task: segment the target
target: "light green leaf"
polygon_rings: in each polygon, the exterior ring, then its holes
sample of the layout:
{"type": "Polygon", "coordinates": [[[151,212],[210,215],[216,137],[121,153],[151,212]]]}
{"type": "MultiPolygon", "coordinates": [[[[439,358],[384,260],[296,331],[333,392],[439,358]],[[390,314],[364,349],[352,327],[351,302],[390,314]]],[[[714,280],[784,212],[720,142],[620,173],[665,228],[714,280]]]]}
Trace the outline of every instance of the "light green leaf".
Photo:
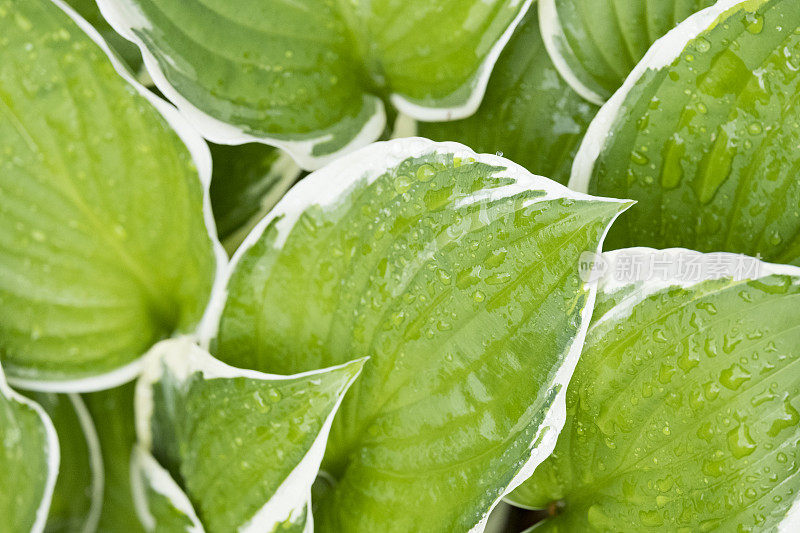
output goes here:
{"type": "Polygon", "coordinates": [[[80,396],[74,394],[32,393],[29,397],[43,407],[53,423],[58,437],[60,452],[60,464],[58,475],[45,529],[48,533],[92,533],[96,531],[102,508],[104,484],[103,464],[98,437],[91,417],[80,396]]]}
{"type": "Polygon", "coordinates": [[[421,120],[445,120],[467,117],[477,109],[497,57],[532,0],[452,0],[445,2],[386,0],[351,2],[324,0],[301,0],[293,2],[278,0],[99,0],[102,13],[120,33],[140,46],[146,65],[159,89],[178,105],[209,140],[225,144],[261,141],[286,149],[303,168],[312,169],[378,138],[386,124],[383,100],[389,100],[403,112],[421,120]]]}
{"type": "Polygon", "coordinates": [[[155,460],[150,453],[138,445],[134,450],[134,454],[132,458],[131,480],[133,485],[133,494],[139,499],[137,507],[140,513],[140,518],[147,531],[157,531],[161,533],[176,533],[181,532],[202,533],[204,530],[188,498],[166,470],[155,460]]]}
{"type": "Polygon", "coordinates": [[[557,509],[558,514],[535,531],[797,531],[800,523],[794,510],[800,488],[800,412],[800,374],[796,367],[800,342],[800,268],[768,264],[736,254],[703,254],[686,250],[627,249],[605,254],[610,274],[601,281],[596,307],[583,352],[567,393],[567,420],[552,456],[509,499],[524,506],[557,509]]]}
{"type": "Polygon", "coordinates": [[[137,518],[131,493],[130,460],[136,439],[135,431],[133,401],[134,397],[134,384],[130,383],[117,388],[83,395],[83,399],[91,415],[98,434],[102,454],[105,477],[102,511],[98,526],[98,533],[140,533],[144,531],[137,518]]]}
{"type": "Polygon", "coordinates": [[[213,168],[210,192],[213,210],[220,238],[231,253],[236,248],[259,220],[272,208],[299,176],[301,172],[288,155],[273,147],[255,143],[239,146],[211,145],[213,168]]]}
{"type": "Polygon", "coordinates": [[[82,17],[95,27],[103,38],[114,51],[120,55],[120,56],[131,69],[136,72],[142,67],[143,63],[141,55],[137,47],[132,43],[114,31],[101,15],[95,0],[65,0],[82,17]]]}
{"type": "Polygon", "coordinates": [[[60,1],[4,0],[0,5],[1,54],[0,79],[0,195],[0,356],[12,382],[29,389],[57,391],[94,390],[113,386],[134,377],[138,358],[156,341],[175,332],[192,330],[203,314],[215,274],[213,222],[205,193],[211,168],[207,148],[173,108],[134,83],[116,59],[111,59],[97,32],[60,1]]]}
{"type": "Polygon", "coordinates": [[[681,246],[706,252],[724,251],[764,256],[769,261],[800,264],[800,183],[796,178],[800,160],[800,108],[795,101],[800,87],[800,10],[794,0],[765,0],[738,2],[726,0],[689,19],[652,48],[621,89],[594,119],[576,160],[569,186],[596,194],[630,197],[640,202],[609,232],[608,248],[641,245],[659,247],[681,246]]]}
{"type": "Polygon", "coordinates": [[[13,391],[7,384],[2,368],[0,368],[0,451],[0,514],[3,530],[9,533],[42,533],[46,522],[59,469],[59,442],[52,422],[42,407],[31,400],[13,391]]]}
{"type": "Polygon", "coordinates": [[[418,131],[422,136],[441,141],[453,140],[464,143],[479,152],[493,153],[497,152],[523,166],[533,173],[548,177],[566,185],[574,156],[590,122],[598,110],[596,106],[585,101],[561,78],[545,50],[539,29],[538,14],[532,9],[524,18],[498,60],[489,82],[484,100],[476,113],[470,117],[459,121],[418,124],[418,131]]]}
{"type": "MultiPolygon", "coordinates": [[[[133,492],[138,501],[152,503],[156,492],[160,512],[186,524],[191,514],[186,504],[191,502],[204,527],[211,533],[232,531],[253,532],[280,530],[303,531],[306,527],[311,487],[322,459],[331,423],[344,394],[360,372],[364,361],[357,360],[336,367],[294,376],[277,376],[229,367],[185,339],[161,342],[154,347],[137,385],[136,401],[137,431],[140,444],[167,470],[159,474],[145,457],[138,457],[138,468],[149,489],[149,497],[133,492]],[[182,505],[180,495],[184,492],[188,497],[182,505]],[[169,479],[175,479],[171,489],[169,479]]],[[[138,509],[144,525],[155,524],[152,511],[146,507],[138,509]]]]}
{"type": "Polygon", "coordinates": [[[580,95],[599,106],[616,91],[653,43],[690,15],[714,4],[716,0],[540,0],[538,6],[543,37],[549,53],[560,72],[580,95]]]}
{"type": "Polygon", "coordinates": [[[338,484],[315,506],[315,525],[319,531],[481,531],[487,515],[503,494],[521,482],[548,453],[560,426],[564,389],[576,360],[595,289],[579,280],[577,263],[582,252],[597,249],[610,222],[624,207],[623,202],[580,195],[497,156],[476,154],[462,145],[414,138],[375,143],[301,180],[251,234],[236,254],[227,290],[214,296],[212,307],[223,306],[214,354],[231,364],[289,374],[341,363],[355,356],[372,357],[334,422],[323,468],[338,484]]]}

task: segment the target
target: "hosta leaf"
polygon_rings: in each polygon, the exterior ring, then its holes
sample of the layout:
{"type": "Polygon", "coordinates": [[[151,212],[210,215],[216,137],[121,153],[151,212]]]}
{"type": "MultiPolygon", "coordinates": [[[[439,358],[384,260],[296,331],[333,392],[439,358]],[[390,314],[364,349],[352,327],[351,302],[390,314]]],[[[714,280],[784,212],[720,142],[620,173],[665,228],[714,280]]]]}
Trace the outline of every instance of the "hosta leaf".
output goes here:
{"type": "Polygon", "coordinates": [[[560,76],[546,52],[540,35],[537,12],[532,9],[522,21],[498,60],[489,82],[484,100],[476,113],[470,117],[459,121],[418,124],[418,131],[422,136],[441,141],[453,140],[464,143],[479,152],[493,153],[498,152],[532,172],[566,184],[574,156],[590,122],[598,108],[582,99],[560,76]]]}
{"type": "Polygon", "coordinates": [[[84,401],[93,419],[100,443],[105,477],[102,511],[98,526],[98,533],[140,533],[144,531],[137,517],[131,492],[130,461],[136,439],[133,408],[134,388],[133,382],[117,388],[83,395],[84,401]]]}
{"type": "Polygon", "coordinates": [[[667,250],[629,249],[606,254],[611,274],[601,281],[596,308],[582,354],[567,393],[567,421],[553,453],[511,497],[512,501],[533,507],[549,507],[559,514],[536,529],[546,531],[773,531],[797,531],[797,517],[784,520],[800,492],[800,412],[800,373],[797,369],[800,341],[800,268],[768,264],[733,254],[702,254],[682,249],[667,250]]]}
{"type": "Polygon", "coordinates": [[[211,200],[219,236],[229,250],[234,250],[253,227],[277,202],[300,175],[301,171],[289,157],[276,148],[254,143],[240,146],[212,145],[213,172],[210,190],[211,200]]]}
{"type": "Polygon", "coordinates": [[[147,530],[168,533],[188,532],[195,533],[202,533],[204,530],[189,499],[166,470],[146,450],[136,446],[132,460],[132,480],[134,493],[141,499],[138,506],[141,520],[147,530]]]}
{"type": "Polygon", "coordinates": [[[238,250],[227,291],[214,297],[214,305],[224,304],[214,353],[231,364],[289,374],[341,363],[357,355],[372,357],[334,423],[323,469],[338,482],[317,505],[314,524],[321,531],[432,531],[481,529],[487,513],[505,492],[523,480],[548,453],[559,427],[562,394],[578,353],[594,289],[579,280],[577,264],[582,251],[597,249],[611,220],[624,208],[623,202],[579,195],[497,156],[478,155],[461,145],[410,138],[375,144],[315,172],[292,189],[238,250]]]}
{"type": "Polygon", "coordinates": [[[90,533],[96,531],[102,508],[104,477],[103,466],[99,442],[92,419],[80,396],[48,393],[33,393],[30,397],[44,408],[54,425],[58,438],[60,453],[60,466],[45,530],[51,533],[59,532],[72,533],[90,533]]]}
{"type": "Polygon", "coordinates": [[[176,330],[191,330],[203,313],[215,273],[215,255],[206,221],[213,227],[210,210],[204,215],[204,186],[193,161],[194,154],[207,181],[210,164],[205,144],[181,121],[176,110],[117,73],[96,31],[60,2],[37,0],[3,0],[0,4],[0,139],[0,198],[0,355],[10,379],[27,388],[54,390],[88,390],[108,387],[131,378],[136,373],[136,361],[154,342],[176,330]]]}
{"type": "Polygon", "coordinates": [[[95,0],[66,0],[69,5],[91,24],[96,28],[103,38],[109,45],[125,62],[134,72],[140,69],[142,65],[142,57],[137,47],[132,43],[114,31],[101,14],[95,0]]]}
{"type": "Polygon", "coordinates": [[[385,115],[382,99],[389,99],[402,111],[418,119],[439,120],[468,116],[478,107],[495,60],[532,0],[469,0],[441,2],[385,0],[367,2],[228,0],[100,0],[101,11],[116,29],[141,47],[146,65],[158,87],[187,114],[209,140],[226,144],[261,141],[286,149],[304,168],[318,168],[341,153],[352,150],[377,139],[384,129],[385,115]]]}
{"type": "Polygon", "coordinates": [[[0,452],[0,514],[3,530],[12,533],[42,532],[46,522],[59,468],[59,443],[53,424],[42,407],[31,400],[13,391],[6,382],[2,369],[0,369],[0,452]]]}
{"type": "Polygon", "coordinates": [[[642,245],[657,247],[683,246],[705,252],[722,251],[760,255],[768,260],[783,263],[800,263],[800,185],[796,178],[800,160],[800,108],[795,101],[800,89],[800,10],[796,1],[787,0],[764,0],[740,2],[724,1],[686,21],[653,47],[622,88],[596,116],[578,154],[570,184],[573,188],[593,193],[634,198],[640,203],[610,231],[607,248],[642,245]]]}
{"type": "Polygon", "coordinates": [[[542,32],[548,50],[557,68],[576,91],[588,100],[600,105],[615,92],[654,42],[692,14],[714,4],[716,0],[539,0],[539,9],[542,32]]]}
{"type": "MultiPolygon", "coordinates": [[[[208,532],[289,530],[302,532],[307,525],[310,490],[322,459],[331,422],[345,392],[361,371],[363,360],[356,360],[336,367],[295,376],[277,376],[228,367],[184,339],[162,342],[154,348],[144,373],[136,386],[137,431],[140,443],[165,469],[160,475],[145,456],[139,457],[138,466],[149,494],[139,499],[158,504],[159,514],[183,524],[191,523],[188,502],[192,503],[203,525],[208,532]],[[189,497],[182,504],[180,495],[184,492],[189,497]],[[170,489],[169,478],[175,481],[170,489]]],[[[146,517],[153,512],[149,509],[139,514],[146,517]]]]}

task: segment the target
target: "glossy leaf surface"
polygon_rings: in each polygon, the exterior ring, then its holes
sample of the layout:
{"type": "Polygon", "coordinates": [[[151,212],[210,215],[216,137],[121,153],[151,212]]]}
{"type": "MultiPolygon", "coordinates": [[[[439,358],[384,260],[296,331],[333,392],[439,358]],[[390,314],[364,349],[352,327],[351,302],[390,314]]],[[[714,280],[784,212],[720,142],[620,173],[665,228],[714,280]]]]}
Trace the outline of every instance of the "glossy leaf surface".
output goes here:
{"type": "Polygon", "coordinates": [[[133,493],[148,505],[138,510],[144,524],[160,527],[158,517],[167,518],[170,524],[192,524],[190,509],[195,509],[200,522],[209,533],[235,531],[271,531],[279,527],[302,532],[306,526],[311,486],[319,468],[333,416],[346,390],[361,371],[363,359],[299,376],[276,376],[228,367],[184,339],[162,342],[153,349],[144,373],[136,387],[137,432],[140,444],[164,469],[161,473],[147,457],[139,457],[136,467],[144,479],[139,484],[147,495],[133,493]]]}
{"type": "Polygon", "coordinates": [[[572,162],[581,140],[599,107],[585,101],[563,80],[547,54],[541,37],[536,10],[531,10],[522,21],[498,60],[489,82],[484,100],[476,113],[468,118],[452,122],[418,123],[418,134],[439,141],[453,140],[465,144],[482,153],[500,153],[535,174],[545,176],[564,184],[568,181],[572,162]]]}
{"type": "Polygon", "coordinates": [[[142,46],[146,64],[159,88],[180,106],[210,140],[228,144],[258,140],[287,149],[304,169],[318,168],[338,155],[378,139],[386,123],[383,100],[391,100],[399,109],[421,120],[442,120],[467,116],[476,110],[497,56],[532,0],[451,0],[443,2],[383,0],[368,2],[343,2],[328,0],[303,0],[296,2],[249,0],[220,0],[206,1],[100,0],[101,10],[116,29],[142,46]]]}
{"type": "Polygon", "coordinates": [[[609,232],[608,248],[645,245],[658,248],[680,246],[705,252],[724,251],[757,255],[778,263],[800,263],[800,186],[796,180],[800,138],[800,110],[795,99],[800,87],[800,10],[794,1],[780,0],[735,2],[726,0],[688,20],[652,49],[620,91],[597,115],[577,156],[570,185],[577,190],[635,199],[639,203],[609,232]]]}
{"type": "Polygon", "coordinates": [[[798,526],[797,516],[786,518],[800,491],[800,373],[797,369],[800,341],[800,268],[765,264],[733,254],[702,254],[685,250],[626,249],[606,254],[612,264],[610,272],[634,272],[631,276],[607,277],[600,284],[596,310],[581,358],[567,392],[567,420],[554,452],[509,499],[525,506],[558,509],[558,515],[542,524],[536,531],[771,531],[795,531],[798,526]],[[630,264],[653,265],[636,274],[630,264]]]}
{"type": "Polygon", "coordinates": [[[716,0],[540,0],[539,7],[542,30],[549,52],[565,79],[585,98],[600,105],[616,91],[653,43],[691,15],[714,4],[716,0]]]}
{"type": "Polygon", "coordinates": [[[377,143],[312,174],[295,186],[248,238],[236,256],[214,350],[225,362],[285,374],[342,363],[357,355],[372,357],[335,420],[323,468],[339,482],[316,506],[315,527],[320,531],[399,531],[480,530],[490,509],[546,456],[560,425],[561,396],[578,352],[594,290],[578,278],[577,261],[582,252],[597,249],[609,224],[624,206],[623,202],[577,195],[498,156],[478,155],[461,145],[414,138],[377,143]]]}

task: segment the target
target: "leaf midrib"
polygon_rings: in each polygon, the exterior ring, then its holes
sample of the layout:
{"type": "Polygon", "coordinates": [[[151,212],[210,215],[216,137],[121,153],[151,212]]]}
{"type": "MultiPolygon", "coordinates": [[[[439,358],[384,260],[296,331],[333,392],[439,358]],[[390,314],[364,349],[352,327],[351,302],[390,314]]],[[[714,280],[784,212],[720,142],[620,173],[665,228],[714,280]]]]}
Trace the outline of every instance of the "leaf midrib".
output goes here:
{"type": "MultiPolygon", "coordinates": [[[[8,117],[23,139],[30,150],[40,156],[46,167],[53,169],[60,167],[60,171],[49,172],[50,176],[56,178],[64,185],[63,192],[65,196],[89,222],[96,235],[113,250],[126,270],[132,275],[132,279],[141,287],[147,307],[154,313],[158,322],[168,329],[174,329],[177,320],[170,308],[159,296],[162,292],[158,286],[149,282],[149,277],[141,266],[128,252],[117,239],[107,233],[107,227],[84,201],[73,181],[68,178],[70,174],[64,164],[54,165],[52,159],[48,157],[38,144],[35,138],[9,104],[4,94],[0,91],[0,108],[8,117]]],[[[65,90],[70,96],[73,106],[77,107],[68,84],[64,84],[65,90]]],[[[83,129],[83,121],[80,128],[83,129]]]]}

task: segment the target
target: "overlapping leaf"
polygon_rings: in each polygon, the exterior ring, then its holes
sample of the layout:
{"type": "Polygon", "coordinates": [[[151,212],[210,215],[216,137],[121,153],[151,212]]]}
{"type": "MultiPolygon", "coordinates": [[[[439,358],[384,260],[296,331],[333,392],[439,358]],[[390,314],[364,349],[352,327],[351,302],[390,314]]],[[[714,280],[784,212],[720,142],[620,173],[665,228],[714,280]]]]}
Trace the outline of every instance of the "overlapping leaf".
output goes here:
{"type": "Polygon", "coordinates": [[[480,103],[491,69],[514,28],[530,5],[532,0],[462,0],[443,2],[383,0],[370,2],[227,0],[202,1],[100,0],[101,10],[115,28],[142,47],[146,64],[159,88],[180,106],[210,140],[230,144],[258,140],[286,148],[304,168],[318,168],[337,155],[376,140],[384,129],[385,115],[382,99],[390,99],[399,109],[419,119],[440,120],[469,116],[480,103]]]}
{"type": "Polygon", "coordinates": [[[568,418],[554,452],[510,499],[530,507],[549,507],[558,514],[535,531],[775,531],[797,531],[797,514],[787,517],[800,492],[800,412],[800,373],[796,366],[800,352],[800,268],[768,264],[733,254],[702,254],[685,250],[626,249],[607,254],[611,275],[601,282],[595,312],[583,352],[567,394],[568,418]]]}
{"type": "Polygon", "coordinates": [[[577,92],[595,104],[601,104],[615,92],[654,42],[690,15],[714,4],[716,0],[540,0],[539,5],[542,31],[548,50],[561,73],[577,92]]]}
{"type": "Polygon", "coordinates": [[[215,255],[203,211],[204,191],[192,154],[207,180],[210,169],[207,150],[201,139],[182,126],[176,110],[119,76],[103,48],[85,33],[100,41],[95,31],[58,1],[3,0],[0,4],[0,139],[0,305],[0,354],[9,377],[32,388],[55,390],[84,390],[111,386],[133,376],[136,361],[153,343],[176,330],[192,329],[203,313],[215,273],[215,255]],[[172,127],[183,127],[180,137],[172,127]]]}
{"type": "Polygon", "coordinates": [[[361,371],[363,360],[295,376],[275,376],[228,367],[184,339],[160,342],[153,350],[144,373],[136,386],[137,435],[141,446],[134,459],[134,492],[142,521],[148,529],[166,527],[183,530],[201,527],[211,533],[234,531],[304,531],[307,526],[311,486],[319,468],[333,416],[346,390],[361,371]]]}
{"type": "Polygon", "coordinates": [[[136,514],[131,492],[130,461],[136,438],[135,434],[133,400],[134,396],[134,384],[130,383],[120,387],[84,395],[83,399],[95,425],[102,455],[104,478],[103,503],[97,531],[101,533],[116,533],[120,531],[127,533],[140,533],[144,531],[136,514]]]}
{"type": "Polygon", "coordinates": [[[7,385],[3,372],[0,367],[0,455],[0,514],[4,531],[11,533],[39,533],[44,530],[59,468],[59,444],[53,423],[41,406],[15,392],[7,385]]]}
{"type": "Polygon", "coordinates": [[[421,135],[439,141],[453,140],[464,143],[479,152],[492,153],[498,152],[535,173],[566,184],[574,156],[590,122],[599,108],[582,99],[560,76],[545,50],[539,29],[538,16],[535,10],[531,10],[522,21],[500,57],[490,79],[485,97],[477,112],[469,118],[457,121],[436,123],[418,123],[418,130],[421,135]]]}
{"type": "Polygon", "coordinates": [[[29,397],[42,407],[53,423],[58,439],[60,458],[58,476],[48,514],[45,531],[49,533],[92,533],[96,531],[101,512],[104,486],[104,477],[103,466],[99,443],[94,425],[85,405],[78,395],[70,395],[47,393],[34,393],[29,397]]]}
{"type": "Polygon", "coordinates": [[[210,190],[212,205],[219,235],[228,250],[235,249],[258,221],[272,208],[299,176],[301,172],[289,157],[275,148],[260,144],[248,144],[239,146],[212,145],[213,169],[210,190]]]}
{"type": "Polygon", "coordinates": [[[478,155],[461,145],[410,138],[375,144],[310,175],[291,190],[239,249],[227,290],[213,304],[224,304],[214,349],[217,356],[234,365],[289,374],[341,363],[359,354],[372,357],[334,422],[323,468],[336,483],[315,506],[315,527],[321,531],[428,531],[481,529],[489,510],[547,455],[559,428],[564,389],[579,350],[594,290],[578,278],[577,261],[582,252],[597,249],[610,222],[624,206],[623,202],[579,195],[497,156],[478,155]]]}
{"type": "Polygon", "coordinates": [[[800,10],[793,0],[765,0],[738,2],[726,0],[684,22],[651,50],[622,88],[596,117],[577,156],[570,185],[577,190],[636,199],[639,204],[609,233],[608,248],[644,245],[659,247],[681,246],[706,252],[725,251],[757,255],[782,264],[800,262],[800,186],[796,180],[800,138],[800,106],[796,103],[800,81],[800,10]]]}
{"type": "Polygon", "coordinates": [[[113,30],[107,22],[102,16],[95,0],[66,0],[68,4],[74,8],[82,17],[95,27],[112,49],[120,55],[128,66],[135,72],[141,68],[142,64],[142,59],[137,47],[113,30]]]}

